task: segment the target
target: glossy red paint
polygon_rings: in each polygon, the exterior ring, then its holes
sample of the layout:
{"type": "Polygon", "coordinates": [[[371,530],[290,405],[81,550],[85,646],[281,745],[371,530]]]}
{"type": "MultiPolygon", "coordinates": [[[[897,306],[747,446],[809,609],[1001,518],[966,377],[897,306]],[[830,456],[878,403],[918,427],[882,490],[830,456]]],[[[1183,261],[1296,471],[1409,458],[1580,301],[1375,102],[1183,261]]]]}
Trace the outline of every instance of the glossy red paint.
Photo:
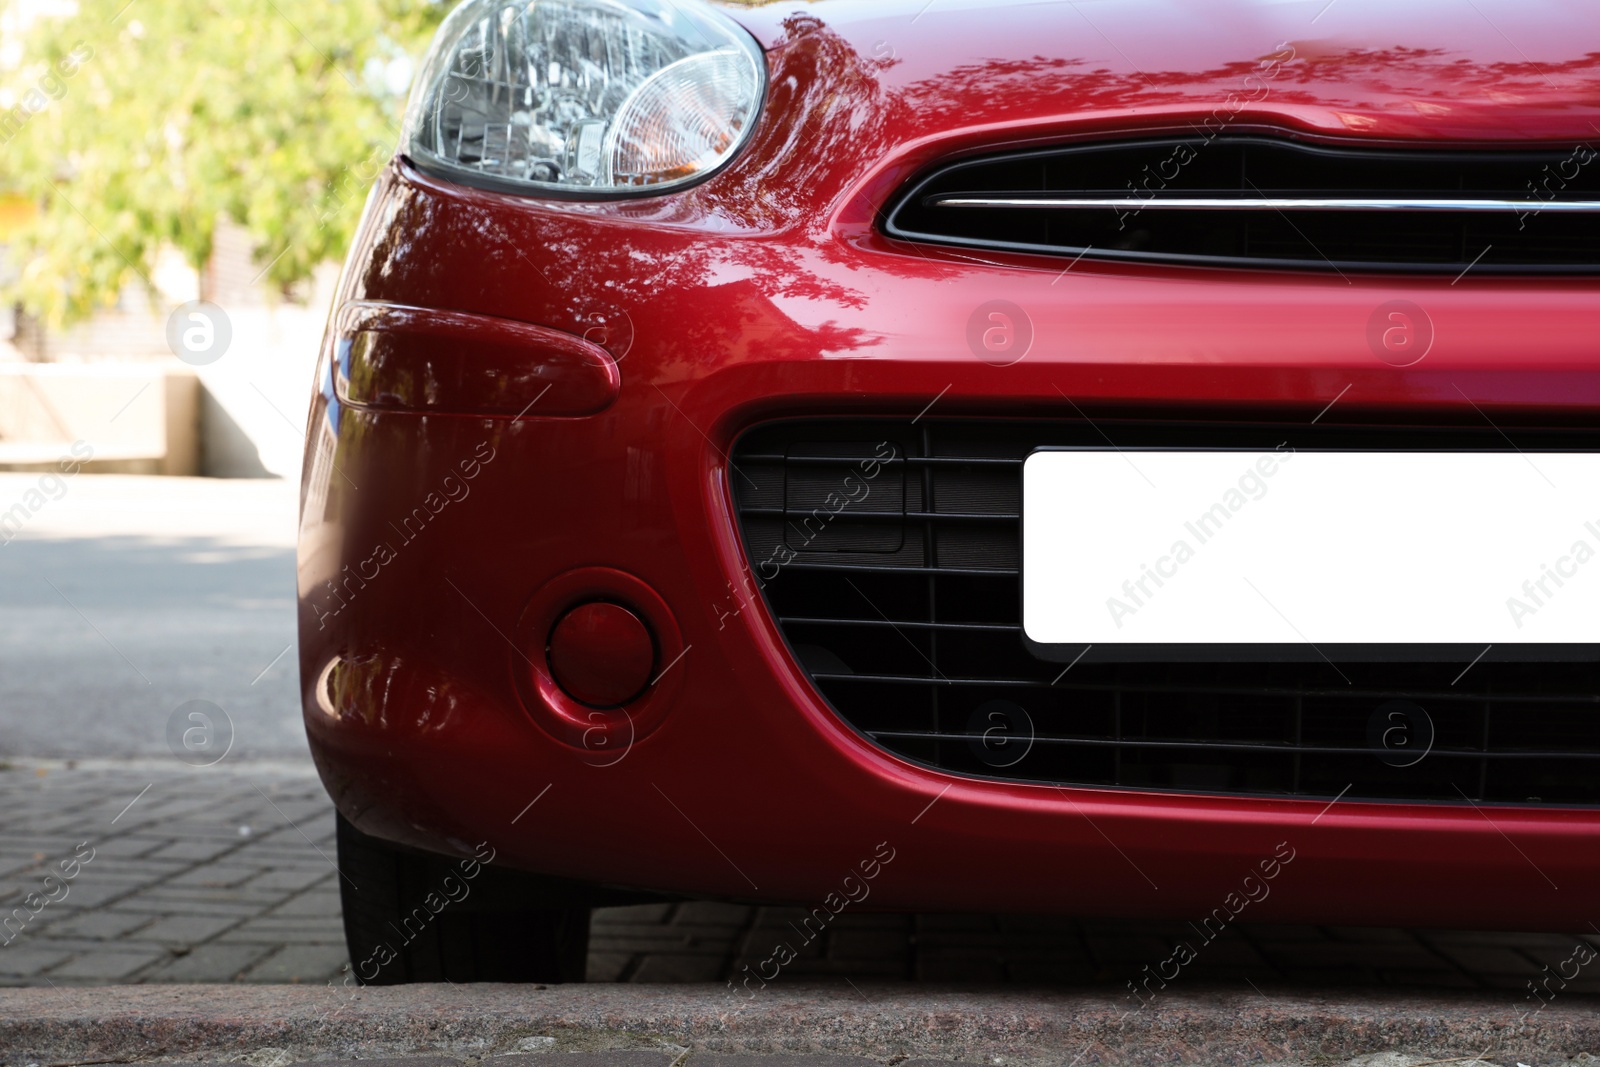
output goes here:
{"type": "MultiPolygon", "coordinates": [[[[487,838],[509,864],[587,881],[704,896],[816,904],[884,841],[897,855],[874,883],[870,906],[1184,916],[1208,913],[1284,841],[1296,855],[1251,914],[1257,920],[1575,928],[1588,921],[1600,812],[1246,799],[1012,785],[965,780],[899,762],[846,729],[808,686],[763,607],[743,592],[744,557],[729,514],[729,448],[740,430],[777,415],[970,415],[1278,417],[1345,421],[1586,425],[1600,412],[1600,295],[1591,279],[1343,277],[1078,263],[1019,256],[974,256],[892,242],[872,230],[873,215],[904,178],[934,158],[1026,144],[1190,128],[1221,112],[1228,131],[1269,130],[1348,143],[1575,143],[1600,136],[1600,46],[1578,14],[1481,0],[1474,11],[1343,0],[1313,24],[1318,5],[1230,5],[1191,17],[1164,5],[933,4],[841,1],[737,11],[769,49],[769,101],[751,145],[713,180],[675,195],[616,203],[548,203],[450,186],[396,163],[379,180],[341,285],[340,301],[427,308],[581,335],[601,328],[622,380],[614,402],[581,419],[534,409],[517,419],[346,405],[329,372],[346,319],[335,324],[311,415],[300,557],[301,663],[308,735],[339,809],[369,832],[449,854],[487,838]],[[661,679],[627,716],[563,704],[537,649],[565,609],[594,596],[641,607],[660,643],[661,679]],[[965,343],[969,316],[993,298],[1022,306],[1035,327],[1028,357],[1004,368],[978,360],[965,343]],[[1427,358],[1397,369],[1367,347],[1368,318],[1395,298],[1419,304],[1435,328],[1427,358]],[[1296,53],[1265,91],[1244,81],[1285,40],[1296,53]]],[[[448,346],[419,356],[418,373],[456,374],[473,350],[448,346]]]]}
{"type": "Polygon", "coordinates": [[[616,708],[631,702],[645,690],[656,672],[653,640],[645,623],[625,606],[607,602],[590,602],[573,608],[559,620],[549,635],[547,651],[551,672],[563,691],[578,701],[599,708],[616,708]]]}
{"type": "Polygon", "coordinates": [[[688,653],[672,610],[654,589],[632,575],[607,567],[581,567],[547,580],[529,600],[513,632],[513,644],[520,652],[521,662],[513,665],[513,679],[523,706],[533,720],[558,741],[580,751],[589,766],[609,766],[624,759],[631,749],[656,729],[679,698],[685,674],[669,670],[688,653]],[[623,707],[601,708],[568,691],[559,678],[550,638],[558,624],[578,608],[598,601],[624,605],[643,622],[653,646],[648,685],[634,688],[637,695],[623,707]]]}
{"type": "Polygon", "coordinates": [[[610,352],[587,339],[536,325],[500,318],[420,307],[357,301],[347,303],[339,310],[336,335],[350,346],[341,352],[335,380],[342,403],[370,409],[520,417],[538,403],[542,415],[584,416],[598,413],[616,399],[621,378],[610,352]]]}

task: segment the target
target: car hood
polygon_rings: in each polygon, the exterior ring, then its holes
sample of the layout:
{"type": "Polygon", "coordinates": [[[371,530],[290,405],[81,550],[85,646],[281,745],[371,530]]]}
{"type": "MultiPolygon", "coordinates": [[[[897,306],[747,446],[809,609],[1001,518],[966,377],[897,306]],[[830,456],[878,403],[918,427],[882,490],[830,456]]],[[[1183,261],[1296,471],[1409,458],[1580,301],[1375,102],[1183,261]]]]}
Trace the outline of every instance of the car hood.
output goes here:
{"type": "Polygon", "coordinates": [[[943,136],[956,129],[1063,132],[1195,127],[1284,128],[1341,137],[1482,142],[1600,142],[1600,21],[1587,3],[1516,0],[1224,0],[1202,4],[1141,0],[819,0],[811,3],[779,2],[727,8],[769,51],[813,47],[823,77],[874,80],[873,99],[903,115],[903,137],[943,136]]]}

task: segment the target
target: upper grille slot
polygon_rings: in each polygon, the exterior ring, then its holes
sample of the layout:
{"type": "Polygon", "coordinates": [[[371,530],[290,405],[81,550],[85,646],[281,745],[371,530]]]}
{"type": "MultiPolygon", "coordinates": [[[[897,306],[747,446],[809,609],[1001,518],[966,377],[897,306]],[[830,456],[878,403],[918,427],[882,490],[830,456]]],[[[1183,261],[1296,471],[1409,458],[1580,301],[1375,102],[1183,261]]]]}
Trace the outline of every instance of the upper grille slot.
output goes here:
{"type": "Polygon", "coordinates": [[[890,236],[908,240],[1088,258],[1250,268],[1437,273],[1600,273],[1600,152],[1588,145],[1518,151],[1388,150],[1333,148],[1270,138],[1238,137],[1149,140],[1035,151],[946,164],[918,180],[891,206],[883,226],[890,236]]]}

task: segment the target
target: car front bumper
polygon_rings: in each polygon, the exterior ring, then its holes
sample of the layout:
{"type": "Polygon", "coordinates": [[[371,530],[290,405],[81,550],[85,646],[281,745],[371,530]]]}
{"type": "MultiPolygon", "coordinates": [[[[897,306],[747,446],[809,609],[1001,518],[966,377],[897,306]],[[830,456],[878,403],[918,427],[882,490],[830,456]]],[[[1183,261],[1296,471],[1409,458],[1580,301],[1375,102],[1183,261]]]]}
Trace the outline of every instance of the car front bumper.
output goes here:
{"type": "MultiPolygon", "coordinates": [[[[1387,278],[1119,268],[951,253],[890,243],[847,211],[816,220],[710,211],[711,192],[649,206],[572,209],[443,185],[397,162],[376,185],[338,299],[532,324],[603,345],[616,359],[620,388],[596,410],[553,414],[467,389],[432,389],[354,405],[338,398],[341,327],[334,321],[311,414],[300,542],[301,664],[305,718],[315,758],[340,811],[367,832],[437,852],[468,854],[485,839],[509,866],[599,884],[694,896],[819,905],[878,860],[860,906],[920,910],[990,910],[1184,917],[1211,914],[1275,857],[1294,856],[1247,907],[1252,920],[1570,928],[1587,922],[1600,814],[1591,810],[1200,796],[978,781],[914,765],[880,750],[844,724],[813,689],[748,580],[751,570],[732,514],[730,454],[744,429],[785,416],[1098,418],[1344,420],[1382,425],[1580,425],[1600,409],[1592,286],[1580,281],[1387,278]],[[591,736],[545,708],[530,677],[542,637],[528,626],[554,587],[616,597],[646,588],[675,632],[649,715],[591,736]],[[1420,308],[1433,340],[1424,357],[1402,368],[1368,341],[1374,313],[1396,299],[1420,308]],[[1031,339],[1021,357],[971,344],[973,318],[996,300],[1016,310],[1031,339]]],[[[473,343],[444,331],[418,359],[437,370],[473,358],[473,343]]]]}

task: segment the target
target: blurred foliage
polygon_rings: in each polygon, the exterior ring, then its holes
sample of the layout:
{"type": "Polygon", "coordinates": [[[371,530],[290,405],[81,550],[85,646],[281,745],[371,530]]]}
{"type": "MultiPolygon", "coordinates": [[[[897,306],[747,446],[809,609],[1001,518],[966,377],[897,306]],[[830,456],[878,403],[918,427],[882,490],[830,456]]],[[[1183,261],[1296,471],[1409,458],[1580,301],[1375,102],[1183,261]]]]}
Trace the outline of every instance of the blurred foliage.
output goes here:
{"type": "Polygon", "coordinates": [[[75,15],[37,18],[23,37],[21,65],[0,75],[0,85],[13,91],[15,108],[0,110],[0,189],[36,200],[41,210],[13,241],[17,280],[6,295],[58,324],[114,301],[124,284],[150,274],[163,248],[177,248],[197,270],[208,260],[218,219],[229,217],[249,231],[264,277],[283,288],[308,277],[318,263],[343,256],[372,178],[396,148],[403,107],[403,79],[451,4],[406,0],[78,0],[75,15]]]}

